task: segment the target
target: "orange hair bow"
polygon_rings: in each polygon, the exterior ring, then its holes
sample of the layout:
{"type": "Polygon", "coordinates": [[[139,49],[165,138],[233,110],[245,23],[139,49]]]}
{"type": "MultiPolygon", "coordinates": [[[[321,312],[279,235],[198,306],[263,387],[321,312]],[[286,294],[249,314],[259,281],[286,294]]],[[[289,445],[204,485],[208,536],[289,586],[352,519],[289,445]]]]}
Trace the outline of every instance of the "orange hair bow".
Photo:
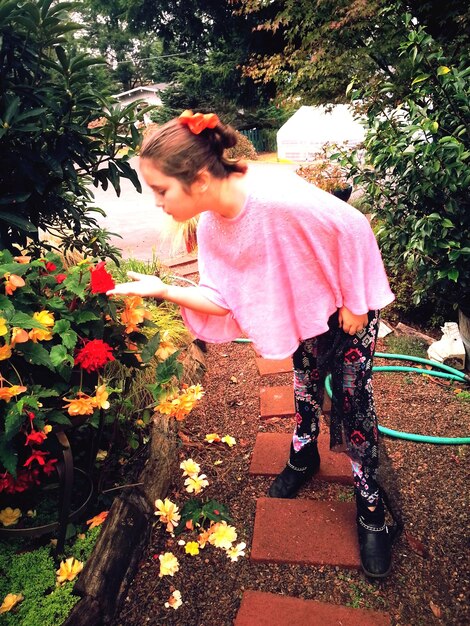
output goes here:
{"type": "Polygon", "coordinates": [[[199,113],[194,113],[190,110],[185,110],[178,118],[180,123],[188,126],[189,130],[194,134],[199,134],[207,128],[215,128],[219,122],[218,116],[214,113],[205,114],[199,113]]]}

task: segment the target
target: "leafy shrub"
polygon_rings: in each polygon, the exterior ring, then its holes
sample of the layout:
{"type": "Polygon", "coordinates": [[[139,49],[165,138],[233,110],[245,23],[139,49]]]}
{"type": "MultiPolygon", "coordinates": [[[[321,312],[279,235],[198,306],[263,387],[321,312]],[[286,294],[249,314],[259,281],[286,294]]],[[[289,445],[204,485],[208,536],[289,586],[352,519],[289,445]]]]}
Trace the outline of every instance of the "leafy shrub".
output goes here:
{"type": "Polygon", "coordinates": [[[52,2],[48,0],[30,0],[23,2],[0,1],[0,248],[11,248],[14,242],[25,248],[28,238],[39,241],[39,230],[73,234],[71,241],[82,231],[97,226],[92,213],[100,210],[91,206],[93,199],[89,183],[106,188],[110,183],[119,195],[121,177],[128,178],[140,190],[138,177],[128,161],[140,142],[140,135],[134,125],[137,102],[123,108],[104,100],[90,85],[89,69],[103,61],[82,53],[75,55],[69,51],[66,34],[81,28],[81,24],[71,22],[67,12],[71,6],[68,2],[52,2]],[[130,149],[124,157],[118,157],[118,152],[123,145],[130,149]]]}
{"type": "Polygon", "coordinates": [[[236,131],[237,138],[237,142],[235,146],[225,151],[225,155],[229,158],[234,159],[241,159],[257,160],[257,153],[251,141],[244,135],[238,131],[236,131]]]}
{"type": "Polygon", "coordinates": [[[463,46],[451,57],[447,58],[441,47],[411,16],[390,14],[389,18],[397,20],[396,31],[408,33],[400,45],[401,55],[409,61],[401,65],[392,83],[385,76],[379,84],[364,88],[352,88],[352,97],[367,109],[368,130],[365,142],[366,166],[362,165],[357,153],[350,162],[355,183],[363,185],[382,223],[378,236],[387,263],[398,271],[403,264],[412,269],[416,278],[413,284],[414,299],[417,303],[430,291],[455,305],[470,309],[470,249],[468,238],[470,227],[470,136],[468,130],[470,126],[470,75],[468,47],[463,46]]]}
{"type": "MultiPolygon", "coordinates": [[[[0,299],[0,363],[1,367],[0,390],[0,490],[10,498],[34,487],[54,473],[57,451],[49,435],[51,429],[69,427],[74,423],[90,422],[97,425],[108,411],[113,421],[113,401],[119,402],[119,393],[125,389],[126,379],[147,366],[160,347],[160,335],[140,297],[111,300],[104,294],[114,283],[103,262],[97,263],[86,259],[74,266],[64,268],[58,255],[50,253],[37,260],[24,256],[13,258],[9,251],[0,252],[0,276],[4,277],[0,299]],[[105,365],[116,362],[122,366],[119,376],[110,376],[105,365]]],[[[151,398],[157,401],[181,370],[174,348],[172,355],[155,364],[151,398]]]]}

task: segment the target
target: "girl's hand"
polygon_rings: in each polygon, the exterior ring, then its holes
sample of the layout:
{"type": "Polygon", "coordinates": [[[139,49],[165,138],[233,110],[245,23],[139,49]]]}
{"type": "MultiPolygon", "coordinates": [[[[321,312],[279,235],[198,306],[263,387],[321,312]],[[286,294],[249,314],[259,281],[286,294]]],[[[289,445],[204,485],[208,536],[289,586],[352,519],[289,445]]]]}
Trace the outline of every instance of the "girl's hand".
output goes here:
{"type": "Polygon", "coordinates": [[[364,314],[358,315],[352,313],[347,307],[344,306],[339,309],[339,325],[343,330],[346,334],[354,335],[363,330],[367,326],[368,320],[368,313],[364,314]]]}
{"type": "Polygon", "coordinates": [[[130,282],[118,284],[112,289],[106,292],[106,296],[115,295],[153,297],[159,299],[165,299],[168,291],[168,285],[164,284],[161,279],[153,275],[147,275],[129,271],[126,275],[135,282],[130,282]]]}

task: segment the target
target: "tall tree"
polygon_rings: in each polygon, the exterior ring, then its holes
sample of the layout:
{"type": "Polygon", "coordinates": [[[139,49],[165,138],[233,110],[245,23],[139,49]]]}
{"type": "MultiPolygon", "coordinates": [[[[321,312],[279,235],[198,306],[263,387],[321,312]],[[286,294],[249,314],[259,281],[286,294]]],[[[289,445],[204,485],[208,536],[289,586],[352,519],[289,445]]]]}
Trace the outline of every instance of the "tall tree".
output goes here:
{"type": "Polygon", "coordinates": [[[274,0],[268,4],[263,0],[234,0],[240,14],[255,16],[258,21],[257,29],[277,35],[278,48],[270,53],[260,49],[252,54],[245,70],[248,75],[261,82],[274,80],[279,91],[284,95],[302,99],[305,104],[346,101],[345,91],[352,77],[371,83],[388,75],[393,80],[397,65],[409,63],[408,59],[400,56],[399,45],[408,30],[403,25],[397,32],[397,22],[392,16],[410,11],[422,25],[427,25],[448,54],[454,52],[461,44],[468,45],[470,10],[466,0],[454,0],[444,3],[438,1],[400,0],[396,3],[385,0],[274,0]]]}

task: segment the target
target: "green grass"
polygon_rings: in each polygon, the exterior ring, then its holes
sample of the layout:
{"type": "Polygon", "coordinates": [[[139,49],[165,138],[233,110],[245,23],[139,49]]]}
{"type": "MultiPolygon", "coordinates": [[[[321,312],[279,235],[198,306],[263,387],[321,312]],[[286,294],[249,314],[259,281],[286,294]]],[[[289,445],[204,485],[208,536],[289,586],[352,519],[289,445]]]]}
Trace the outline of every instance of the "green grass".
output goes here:
{"type": "Polygon", "coordinates": [[[398,336],[390,335],[384,338],[385,351],[389,353],[406,355],[419,357],[422,358],[427,358],[427,343],[417,337],[403,336],[398,336]]]}

